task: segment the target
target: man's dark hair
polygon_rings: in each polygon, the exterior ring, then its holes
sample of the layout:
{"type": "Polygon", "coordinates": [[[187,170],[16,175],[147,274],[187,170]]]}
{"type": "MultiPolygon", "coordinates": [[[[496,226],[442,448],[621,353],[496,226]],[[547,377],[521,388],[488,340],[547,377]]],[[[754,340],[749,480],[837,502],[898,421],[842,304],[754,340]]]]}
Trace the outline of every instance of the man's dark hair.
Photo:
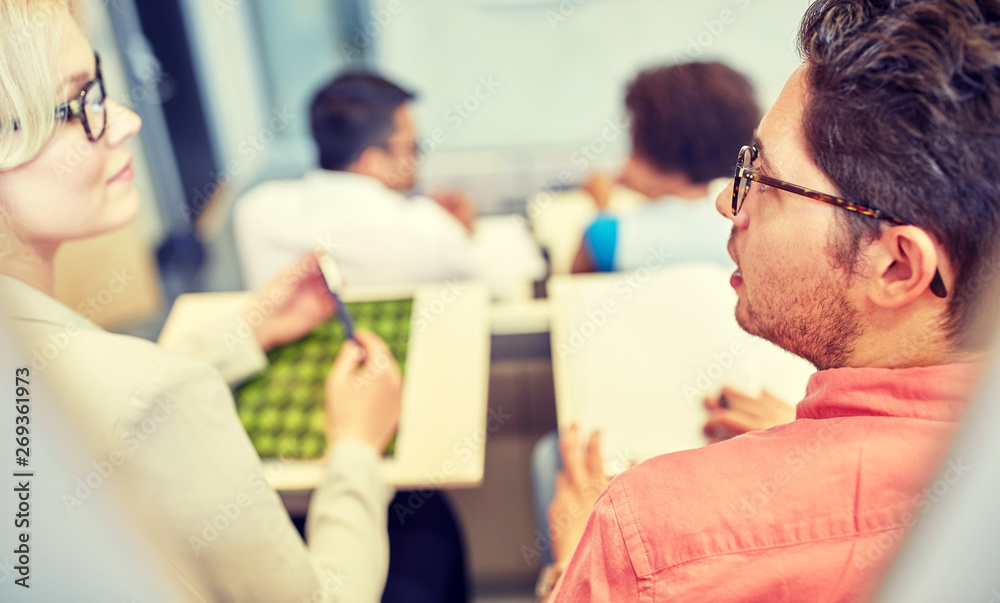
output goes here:
{"type": "Polygon", "coordinates": [[[394,114],[399,107],[415,98],[414,94],[379,76],[366,72],[353,71],[341,74],[324,87],[315,95],[310,108],[310,118],[313,137],[318,147],[320,167],[329,170],[344,170],[360,157],[363,151],[372,146],[385,146],[395,129],[394,114]]]}
{"type": "Polygon", "coordinates": [[[631,133],[634,152],[662,172],[681,172],[694,183],[706,183],[713,179],[732,175],[736,156],[741,146],[748,144],[761,117],[752,86],[744,76],[724,64],[692,62],[644,70],[627,87],[625,103],[631,118],[631,133]]]}
{"type": "MultiPolygon", "coordinates": [[[[947,335],[961,348],[975,347],[968,324],[984,280],[996,277],[996,260],[989,253],[1000,232],[1000,15],[994,3],[972,0],[819,0],[812,5],[803,19],[798,40],[807,65],[808,99],[803,118],[806,143],[812,158],[844,197],[882,209],[897,218],[926,230],[941,242],[957,275],[954,290],[949,292],[947,335]]],[[[844,234],[835,251],[837,257],[846,267],[856,267],[862,242],[869,243],[877,238],[887,223],[848,212],[839,212],[844,234]]]]}

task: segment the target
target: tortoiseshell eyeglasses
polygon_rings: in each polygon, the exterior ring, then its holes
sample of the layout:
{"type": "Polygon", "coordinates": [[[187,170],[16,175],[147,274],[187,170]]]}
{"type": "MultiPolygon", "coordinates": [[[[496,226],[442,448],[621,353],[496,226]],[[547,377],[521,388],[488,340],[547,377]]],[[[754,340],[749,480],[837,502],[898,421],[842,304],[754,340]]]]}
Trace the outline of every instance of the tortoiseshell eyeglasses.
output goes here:
{"type": "Polygon", "coordinates": [[[107,123],[106,94],[101,69],[100,56],[95,51],[94,56],[96,64],[95,68],[96,74],[94,79],[85,84],[81,91],[70,101],[61,105],[56,108],[56,119],[62,121],[74,118],[78,119],[83,127],[88,138],[92,143],[100,140],[104,134],[107,123]]]}
{"type": "MultiPolygon", "coordinates": [[[[743,146],[740,151],[735,169],[731,212],[734,217],[739,213],[753,182],[768,186],[833,205],[840,208],[873,218],[888,221],[898,225],[905,225],[906,223],[878,209],[831,195],[819,192],[794,184],[760,174],[752,165],[758,154],[757,146],[743,146]]],[[[948,296],[939,270],[937,270],[930,284],[931,291],[937,296],[943,298],[948,296]]]]}

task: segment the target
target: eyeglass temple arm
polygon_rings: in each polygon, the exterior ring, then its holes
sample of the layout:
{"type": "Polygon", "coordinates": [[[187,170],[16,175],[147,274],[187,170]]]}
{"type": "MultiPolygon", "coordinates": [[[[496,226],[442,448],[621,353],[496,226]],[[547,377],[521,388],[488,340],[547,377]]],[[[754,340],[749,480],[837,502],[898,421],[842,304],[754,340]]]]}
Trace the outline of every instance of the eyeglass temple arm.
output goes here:
{"type": "Polygon", "coordinates": [[[946,298],[948,294],[941,275],[940,270],[936,270],[935,274],[930,284],[930,289],[938,298],[946,298]]]}

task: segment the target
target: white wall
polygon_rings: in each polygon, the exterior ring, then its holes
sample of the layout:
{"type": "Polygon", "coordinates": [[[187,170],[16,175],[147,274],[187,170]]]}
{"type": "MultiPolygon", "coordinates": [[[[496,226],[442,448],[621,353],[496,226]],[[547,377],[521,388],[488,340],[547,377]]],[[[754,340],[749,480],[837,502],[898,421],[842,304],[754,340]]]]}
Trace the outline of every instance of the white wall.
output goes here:
{"type": "Polygon", "coordinates": [[[599,134],[607,117],[622,113],[623,86],[642,67],[680,60],[720,59],[747,73],[756,82],[761,103],[769,106],[798,62],[794,51],[795,33],[808,2],[801,0],[596,0],[532,1],[526,0],[373,0],[373,9],[383,22],[375,36],[379,69],[421,92],[418,116],[425,135],[440,126],[448,135],[440,150],[484,149],[509,146],[579,143],[599,134]],[[481,76],[500,82],[495,92],[458,123],[453,106],[474,95],[481,76]]]}

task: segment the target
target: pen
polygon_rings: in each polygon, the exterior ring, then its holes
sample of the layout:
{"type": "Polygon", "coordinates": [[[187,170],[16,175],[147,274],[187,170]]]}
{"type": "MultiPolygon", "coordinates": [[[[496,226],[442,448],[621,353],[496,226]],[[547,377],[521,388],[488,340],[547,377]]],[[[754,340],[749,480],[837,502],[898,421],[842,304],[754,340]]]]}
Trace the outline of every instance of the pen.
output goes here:
{"type": "Polygon", "coordinates": [[[345,329],[346,337],[355,341],[358,345],[364,349],[361,343],[356,337],[354,323],[346,307],[342,302],[339,293],[343,287],[343,280],[334,260],[327,252],[324,251],[317,254],[317,258],[321,272],[327,287],[336,304],[336,312],[338,317],[345,329]]]}

